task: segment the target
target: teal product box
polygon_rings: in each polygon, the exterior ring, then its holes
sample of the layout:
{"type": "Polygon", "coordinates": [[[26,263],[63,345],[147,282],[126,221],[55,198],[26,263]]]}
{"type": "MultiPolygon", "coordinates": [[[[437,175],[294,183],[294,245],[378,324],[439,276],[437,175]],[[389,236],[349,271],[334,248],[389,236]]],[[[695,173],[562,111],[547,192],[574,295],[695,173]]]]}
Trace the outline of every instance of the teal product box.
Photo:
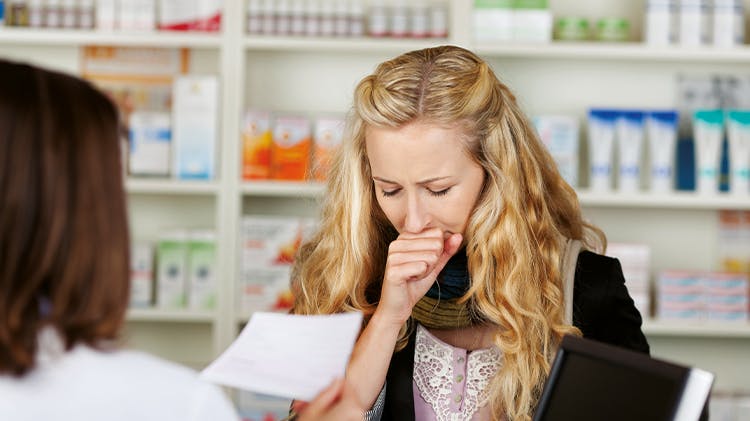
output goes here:
{"type": "Polygon", "coordinates": [[[187,266],[188,237],[185,231],[175,231],[164,236],[158,241],[157,248],[157,295],[156,300],[158,308],[167,309],[182,309],[186,307],[187,266]]]}
{"type": "Polygon", "coordinates": [[[174,157],[173,161],[174,169],[173,174],[179,179],[208,180],[215,179],[215,159],[217,143],[218,123],[218,78],[214,76],[204,76],[188,75],[175,77],[173,93],[172,128],[174,157]]]}
{"type": "Polygon", "coordinates": [[[188,304],[190,309],[195,310],[213,310],[216,306],[216,292],[217,288],[216,265],[216,248],[215,233],[212,231],[195,231],[190,234],[190,238],[188,244],[188,263],[189,295],[188,304]]]}

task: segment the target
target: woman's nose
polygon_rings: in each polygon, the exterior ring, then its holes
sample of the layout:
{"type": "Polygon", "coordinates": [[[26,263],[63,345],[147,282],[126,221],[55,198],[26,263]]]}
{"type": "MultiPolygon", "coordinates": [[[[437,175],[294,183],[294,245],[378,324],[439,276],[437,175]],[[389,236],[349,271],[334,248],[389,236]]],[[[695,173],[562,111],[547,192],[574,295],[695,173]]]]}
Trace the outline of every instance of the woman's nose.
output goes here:
{"type": "Polygon", "coordinates": [[[429,214],[426,208],[417,197],[412,197],[407,200],[408,201],[404,223],[404,230],[411,233],[420,233],[429,226],[429,214]]]}

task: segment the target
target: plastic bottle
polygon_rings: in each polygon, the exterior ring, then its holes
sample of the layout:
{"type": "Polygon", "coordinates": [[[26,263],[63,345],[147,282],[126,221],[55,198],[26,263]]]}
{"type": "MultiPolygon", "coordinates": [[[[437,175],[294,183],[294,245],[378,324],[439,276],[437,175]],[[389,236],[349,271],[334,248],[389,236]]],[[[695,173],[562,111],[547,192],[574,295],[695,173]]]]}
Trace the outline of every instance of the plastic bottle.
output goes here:
{"type": "Polygon", "coordinates": [[[349,35],[349,24],[350,26],[349,17],[349,2],[345,0],[335,0],[334,25],[334,31],[335,35],[340,37],[349,35]]]}
{"type": "Polygon", "coordinates": [[[62,26],[62,11],[61,0],[46,0],[46,5],[44,8],[44,26],[50,28],[58,28],[62,26]]]}
{"type": "Polygon", "coordinates": [[[276,30],[275,19],[276,19],[275,12],[275,0],[262,0],[261,25],[261,32],[266,35],[270,35],[274,34],[276,30]]]}
{"type": "Polygon", "coordinates": [[[401,38],[408,37],[410,33],[410,11],[406,1],[398,1],[393,4],[391,11],[391,16],[390,35],[394,37],[401,38]]]}
{"type": "Polygon", "coordinates": [[[322,0],[320,4],[321,5],[320,12],[320,34],[323,36],[331,36],[335,35],[336,7],[334,0],[322,0]]]}
{"type": "Polygon", "coordinates": [[[429,17],[430,13],[430,9],[428,5],[425,1],[414,1],[411,6],[410,21],[410,37],[421,38],[429,37],[431,32],[429,17]]]}
{"type": "Polygon", "coordinates": [[[363,4],[362,0],[352,0],[350,3],[349,20],[349,35],[356,37],[360,37],[364,35],[365,21],[365,13],[363,4]]]}
{"type": "Polygon", "coordinates": [[[78,24],[78,12],[79,6],[77,0],[62,0],[60,8],[61,22],[61,27],[66,28],[76,28],[78,24]]]}
{"type": "Polygon", "coordinates": [[[318,36],[321,34],[320,27],[320,15],[321,11],[320,4],[319,0],[307,0],[306,9],[305,34],[308,36],[318,36]]]}
{"type": "Polygon", "coordinates": [[[263,13],[263,7],[262,0],[248,0],[246,4],[247,4],[247,16],[246,29],[249,34],[258,34],[262,33],[263,13]]]}
{"type": "Polygon", "coordinates": [[[290,30],[291,34],[297,36],[304,35],[305,31],[305,4],[304,0],[292,0],[291,5],[291,26],[290,30]]]}
{"type": "Polygon", "coordinates": [[[373,0],[370,5],[370,10],[368,22],[368,35],[375,37],[384,37],[389,35],[389,11],[385,4],[385,2],[381,0],[373,0]]]}
{"type": "Polygon", "coordinates": [[[44,26],[44,0],[28,0],[27,5],[28,9],[28,26],[34,28],[40,28],[44,26]]]}
{"type": "Polygon", "coordinates": [[[437,38],[444,38],[448,36],[448,10],[445,3],[433,3],[430,8],[430,36],[437,38]]]}
{"type": "Polygon", "coordinates": [[[78,9],[78,27],[82,29],[93,29],[95,20],[95,0],[79,0],[78,9]]]}

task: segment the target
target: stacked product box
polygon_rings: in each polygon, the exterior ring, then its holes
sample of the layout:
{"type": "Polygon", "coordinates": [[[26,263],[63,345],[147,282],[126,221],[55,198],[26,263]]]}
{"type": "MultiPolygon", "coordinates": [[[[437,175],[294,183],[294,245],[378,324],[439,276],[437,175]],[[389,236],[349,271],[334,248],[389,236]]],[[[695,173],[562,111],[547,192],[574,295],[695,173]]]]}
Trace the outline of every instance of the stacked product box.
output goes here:
{"type": "Polygon", "coordinates": [[[737,272],[750,272],[750,211],[732,210],[720,210],[718,218],[718,239],[717,243],[718,255],[718,266],[722,271],[737,272]]]}
{"type": "Polygon", "coordinates": [[[620,261],[625,279],[625,284],[630,295],[643,318],[647,318],[651,316],[650,283],[650,261],[651,251],[648,245],[641,244],[609,243],[607,247],[607,255],[616,258],[620,261]]]}
{"type": "Polygon", "coordinates": [[[718,272],[680,271],[663,271],[659,276],[657,290],[658,318],[668,320],[702,320],[728,322],[736,321],[743,322],[748,321],[748,275],[743,273],[718,272]]]}
{"type": "Polygon", "coordinates": [[[189,231],[185,230],[176,230],[162,235],[156,246],[156,306],[162,309],[172,310],[189,308],[193,310],[211,310],[215,309],[217,282],[215,274],[216,269],[215,236],[214,231],[204,230],[189,231]]]}
{"type": "Polygon", "coordinates": [[[313,219],[303,218],[263,216],[244,216],[242,222],[242,255],[239,306],[243,314],[250,314],[255,311],[287,311],[293,305],[293,298],[290,286],[291,267],[297,251],[314,227],[313,219]]]}
{"type": "Polygon", "coordinates": [[[248,110],[245,114],[242,133],[243,143],[243,179],[248,180],[273,180],[300,181],[311,179],[322,181],[326,177],[333,154],[342,142],[344,126],[344,118],[339,115],[323,115],[312,119],[302,115],[288,114],[278,115],[262,110],[248,110]]]}
{"type": "Polygon", "coordinates": [[[549,42],[552,38],[552,15],[547,0],[475,0],[473,7],[473,17],[474,37],[475,41],[483,42],[506,41],[531,42],[549,42]]]}

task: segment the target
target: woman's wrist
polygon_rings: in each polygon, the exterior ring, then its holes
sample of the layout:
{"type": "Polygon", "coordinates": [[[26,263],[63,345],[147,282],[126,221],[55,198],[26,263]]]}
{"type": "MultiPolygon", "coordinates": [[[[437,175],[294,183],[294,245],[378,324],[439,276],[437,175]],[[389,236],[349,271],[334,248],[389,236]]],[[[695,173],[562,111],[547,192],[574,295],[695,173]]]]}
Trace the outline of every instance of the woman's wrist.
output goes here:
{"type": "Polygon", "coordinates": [[[371,318],[369,323],[375,323],[378,328],[389,330],[394,329],[399,332],[401,328],[408,319],[409,315],[403,316],[404,315],[393,314],[379,307],[378,307],[371,318]]]}

